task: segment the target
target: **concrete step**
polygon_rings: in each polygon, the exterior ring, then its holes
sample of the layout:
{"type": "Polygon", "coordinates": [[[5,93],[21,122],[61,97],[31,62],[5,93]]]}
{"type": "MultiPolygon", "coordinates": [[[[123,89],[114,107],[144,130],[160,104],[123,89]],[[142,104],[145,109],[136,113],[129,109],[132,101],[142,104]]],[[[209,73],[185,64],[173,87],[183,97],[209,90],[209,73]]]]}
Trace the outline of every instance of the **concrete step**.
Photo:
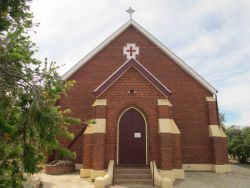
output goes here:
{"type": "Polygon", "coordinates": [[[114,174],[148,174],[152,173],[150,171],[150,169],[145,169],[135,168],[131,169],[127,168],[120,168],[116,169],[116,167],[114,170],[114,174]]]}
{"type": "Polygon", "coordinates": [[[114,179],[151,179],[151,175],[150,173],[142,174],[134,174],[136,173],[128,174],[116,174],[115,172],[114,177],[114,179]]]}
{"type": "Polygon", "coordinates": [[[123,168],[133,169],[136,168],[144,169],[148,169],[151,167],[148,165],[116,165],[115,167],[116,169],[123,168]]]}
{"type": "Polygon", "coordinates": [[[116,166],[114,169],[114,182],[115,186],[119,186],[124,187],[133,188],[137,186],[138,188],[141,187],[141,188],[144,187],[148,186],[149,188],[153,187],[153,183],[149,166],[142,165],[138,165],[134,166],[135,165],[127,166],[121,165],[123,166],[116,166]]]}
{"type": "Polygon", "coordinates": [[[151,179],[131,179],[125,178],[127,179],[114,179],[114,184],[116,185],[129,184],[133,184],[148,185],[152,185],[153,183],[151,179]]]}
{"type": "Polygon", "coordinates": [[[123,184],[121,185],[116,185],[106,187],[108,188],[158,188],[156,186],[150,185],[146,185],[132,184],[123,184]]]}

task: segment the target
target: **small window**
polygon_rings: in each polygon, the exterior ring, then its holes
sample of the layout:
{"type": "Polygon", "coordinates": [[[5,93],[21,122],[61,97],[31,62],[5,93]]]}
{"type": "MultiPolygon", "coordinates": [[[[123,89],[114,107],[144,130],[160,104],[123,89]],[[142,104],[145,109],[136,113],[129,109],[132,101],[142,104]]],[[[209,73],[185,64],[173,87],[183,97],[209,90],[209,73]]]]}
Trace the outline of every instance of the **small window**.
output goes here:
{"type": "Polygon", "coordinates": [[[133,89],[131,89],[127,92],[130,94],[135,94],[137,92],[133,89]]]}

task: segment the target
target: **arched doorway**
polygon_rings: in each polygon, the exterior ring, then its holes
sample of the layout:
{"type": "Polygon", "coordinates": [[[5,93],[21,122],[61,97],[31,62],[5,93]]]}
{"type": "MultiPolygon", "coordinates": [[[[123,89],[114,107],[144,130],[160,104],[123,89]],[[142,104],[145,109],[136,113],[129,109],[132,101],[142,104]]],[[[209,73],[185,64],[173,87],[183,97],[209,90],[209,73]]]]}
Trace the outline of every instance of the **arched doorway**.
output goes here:
{"type": "Polygon", "coordinates": [[[119,129],[118,133],[119,145],[118,149],[119,155],[119,164],[146,164],[146,122],[141,112],[136,109],[132,107],[122,113],[118,123],[119,129]]]}

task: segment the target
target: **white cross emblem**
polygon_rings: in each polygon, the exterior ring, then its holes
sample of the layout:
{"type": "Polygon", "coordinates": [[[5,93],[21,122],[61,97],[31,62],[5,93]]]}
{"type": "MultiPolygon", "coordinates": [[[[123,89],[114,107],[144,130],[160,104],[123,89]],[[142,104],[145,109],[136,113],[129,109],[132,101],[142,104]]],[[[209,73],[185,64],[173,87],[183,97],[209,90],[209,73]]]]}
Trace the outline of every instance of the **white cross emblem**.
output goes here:
{"type": "Polygon", "coordinates": [[[139,47],[136,47],[136,44],[132,43],[127,43],[126,46],[123,47],[123,55],[126,55],[127,59],[131,59],[132,58],[136,59],[136,55],[139,55],[139,47]]]}

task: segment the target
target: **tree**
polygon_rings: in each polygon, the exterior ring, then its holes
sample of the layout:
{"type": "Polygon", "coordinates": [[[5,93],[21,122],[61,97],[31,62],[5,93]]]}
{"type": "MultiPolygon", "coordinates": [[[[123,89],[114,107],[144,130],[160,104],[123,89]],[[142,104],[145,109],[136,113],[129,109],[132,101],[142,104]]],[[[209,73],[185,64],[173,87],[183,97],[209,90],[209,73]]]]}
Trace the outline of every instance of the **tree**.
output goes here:
{"type": "Polygon", "coordinates": [[[228,128],[227,128],[226,132],[228,139],[228,150],[229,154],[238,159],[241,163],[247,163],[250,156],[250,127],[247,127],[241,128],[237,126],[232,126],[228,128]]]}
{"type": "Polygon", "coordinates": [[[68,130],[68,126],[72,124],[78,124],[80,120],[70,117],[70,109],[63,110],[58,106],[55,105],[62,95],[65,95],[68,90],[73,86],[74,81],[63,81],[61,77],[57,72],[58,68],[54,62],[48,63],[47,60],[43,63],[32,56],[36,52],[35,45],[31,40],[29,34],[35,24],[32,21],[32,14],[29,8],[29,0],[0,0],[0,97],[0,187],[22,187],[25,173],[31,174],[39,171],[38,165],[43,161],[46,155],[56,149],[66,156],[74,156],[71,152],[64,148],[58,143],[57,138],[60,137],[72,138],[73,136],[68,130]]]}
{"type": "Polygon", "coordinates": [[[225,120],[226,122],[225,118],[225,114],[220,112],[219,113],[219,123],[220,127],[224,130],[222,131],[226,131],[225,120]]]}

